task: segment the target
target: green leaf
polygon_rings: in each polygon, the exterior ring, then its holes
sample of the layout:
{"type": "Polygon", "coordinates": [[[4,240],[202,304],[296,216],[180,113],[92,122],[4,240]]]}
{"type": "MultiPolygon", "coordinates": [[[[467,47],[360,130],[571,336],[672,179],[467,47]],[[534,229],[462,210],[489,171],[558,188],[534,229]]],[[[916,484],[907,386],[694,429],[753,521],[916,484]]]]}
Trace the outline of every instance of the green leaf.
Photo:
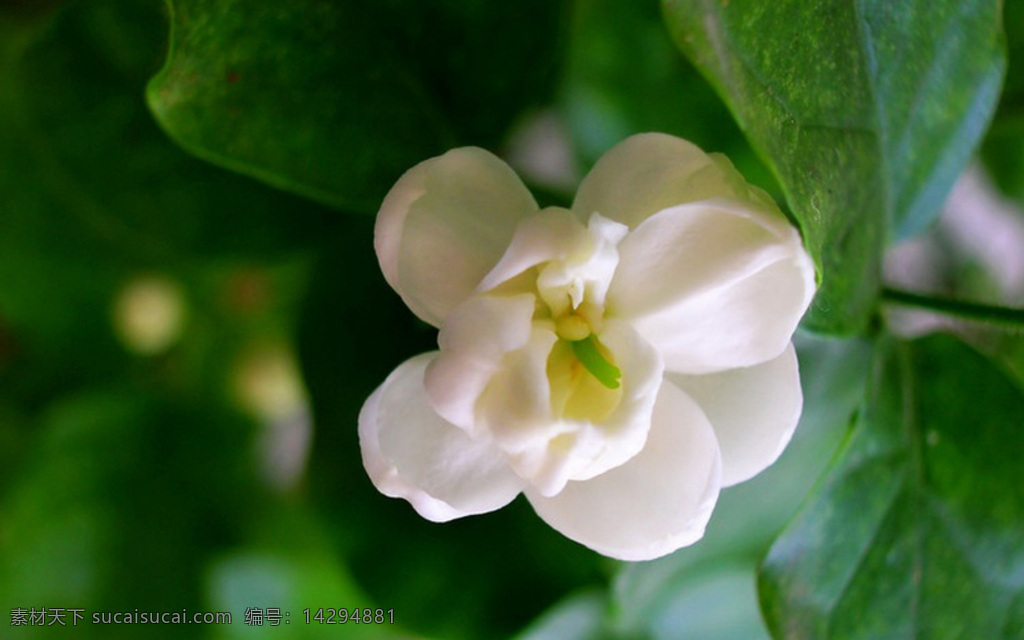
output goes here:
{"type": "Polygon", "coordinates": [[[348,2],[328,0],[296,0],[285,3],[266,0],[171,0],[172,36],[168,62],[148,87],[149,104],[160,123],[182,145],[205,159],[344,209],[365,213],[375,212],[388,188],[411,166],[450,147],[465,144],[495,146],[522,109],[534,105],[551,91],[564,21],[565,3],[533,0],[523,3],[478,3],[467,0],[348,2]]]}
{"type": "Polygon", "coordinates": [[[516,640],[600,640],[615,637],[605,629],[606,614],[608,605],[603,591],[592,590],[573,595],[561,601],[531,624],[520,634],[516,636],[516,640]]]}
{"type": "Polygon", "coordinates": [[[1003,20],[1007,44],[1007,72],[1005,85],[993,123],[983,144],[982,156],[993,178],[1004,192],[1017,199],[1024,199],[1024,3],[1010,2],[1004,5],[1003,20]]]}
{"type": "MultiPolygon", "coordinates": [[[[95,0],[62,6],[46,17],[28,22],[6,21],[0,13],[0,38],[12,34],[0,47],[0,185],[0,390],[39,403],[39,395],[122,376],[132,360],[115,338],[112,320],[117,291],[140,274],[161,274],[181,283],[194,310],[215,315],[219,327],[223,312],[234,313],[234,297],[221,274],[261,271],[264,265],[285,256],[292,259],[338,217],[332,210],[199,161],[175,145],[154,123],[143,96],[146,82],[162,56],[160,36],[167,31],[160,3],[95,0]]],[[[275,301],[288,296],[276,287],[265,291],[275,301]]],[[[191,329],[206,324],[197,312],[191,329]]],[[[230,335],[239,338],[236,324],[230,335]]]]}
{"type": "Polygon", "coordinates": [[[287,504],[272,506],[249,522],[249,540],[216,558],[206,568],[205,585],[207,610],[233,612],[233,624],[218,626],[213,637],[226,639],[311,640],[344,638],[382,640],[408,638],[411,634],[402,627],[402,614],[387,603],[374,603],[368,600],[334,552],[331,539],[300,499],[287,504]],[[339,608],[345,608],[349,616],[354,608],[373,610],[384,622],[371,624],[340,623],[339,608]],[[276,625],[265,617],[263,626],[244,624],[244,613],[250,606],[262,610],[279,609],[281,618],[276,625]],[[317,623],[315,617],[321,608],[324,614],[323,619],[333,618],[335,624],[317,623]]]}
{"type": "MultiPolygon", "coordinates": [[[[624,564],[613,585],[614,625],[628,637],[650,636],[671,638],[674,629],[677,638],[705,637],[698,633],[687,634],[671,621],[679,622],[676,608],[687,607],[705,594],[719,591],[716,583],[738,581],[737,573],[745,571],[749,590],[735,590],[727,605],[739,611],[755,612],[757,608],[754,585],[756,563],[795,512],[811,485],[826,467],[830,453],[836,450],[863,395],[871,359],[872,345],[866,340],[838,340],[798,332],[795,341],[799,357],[804,398],[803,412],[798,428],[779,460],[753,479],[722,491],[702,541],[653,562],[624,564]]],[[[705,632],[714,627],[720,611],[713,607],[697,607],[699,614],[691,607],[686,629],[700,628],[705,632]]],[[[726,624],[718,637],[757,637],[739,633],[726,624]]],[[[738,625],[745,622],[738,612],[731,621],[738,625]]]]}
{"type": "Polygon", "coordinates": [[[756,149],[777,176],[819,269],[822,284],[807,323],[818,330],[847,334],[863,328],[873,308],[879,285],[881,251],[894,232],[903,236],[921,229],[932,219],[980,139],[997,100],[1005,62],[998,0],[911,0],[895,3],[884,0],[794,0],[771,2],[756,0],[662,0],[667,22],[678,45],[714,84],[756,149]]]}
{"type": "Polygon", "coordinates": [[[764,627],[757,606],[754,575],[749,566],[736,566],[722,565],[681,587],[668,598],[664,608],[659,615],[650,620],[652,640],[729,640],[740,638],[747,640],[768,640],[768,634],[764,627]]]}
{"type": "Polygon", "coordinates": [[[767,169],[758,159],[733,120],[723,116],[721,102],[710,85],[676,48],[665,28],[657,1],[623,2],[619,0],[581,0],[573,13],[561,106],[565,121],[584,166],[590,166],[609,149],[630,135],[652,131],[668,133],[691,141],[707,151],[725,153],[746,178],[779,197],[779,191],[767,169]]]}
{"type": "Polygon", "coordinates": [[[1024,105],[1024,5],[1016,2],[1005,2],[1002,16],[1007,42],[1007,61],[1008,65],[1006,81],[999,111],[1001,116],[1004,110],[1011,110],[1019,113],[1024,105]]]}
{"type": "MultiPolygon", "coordinates": [[[[84,392],[51,404],[37,427],[39,436],[27,450],[25,468],[0,501],[3,518],[0,544],[0,601],[25,608],[60,606],[84,608],[88,611],[201,611],[200,573],[208,557],[239,540],[245,516],[261,510],[268,498],[255,477],[248,456],[253,426],[214,406],[187,406],[178,399],[161,399],[127,386],[84,392]]],[[[101,634],[110,638],[139,637],[132,625],[112,625],[101,634]]],[[[152,638],[181,637],[171,625],[146,632],[152,638]]]]}
{"type": "Polygon", "coordinates": [[[1024,334],[1006,332],[1000,334],[992,344],[991,350],[995,352],[993,356],[1003,363],[1012,376],[1017,380],[1019,385],[1024,389],[1024,334]]]}
{"type": "Polygon", "coordinates": [[[831,469],[787,531],[777,540],[763,564],[760,580],[761,605],[775,638],[1019,638],[1024,630],[1024,555],[1020,525],[1024,517],[1024,433],[1021,429],[1024,399],[1020,389],[989,362],[951,336],[935,336],[911,343],[884,341],[879,347],[872,381],[858,421],[831,469]]]}

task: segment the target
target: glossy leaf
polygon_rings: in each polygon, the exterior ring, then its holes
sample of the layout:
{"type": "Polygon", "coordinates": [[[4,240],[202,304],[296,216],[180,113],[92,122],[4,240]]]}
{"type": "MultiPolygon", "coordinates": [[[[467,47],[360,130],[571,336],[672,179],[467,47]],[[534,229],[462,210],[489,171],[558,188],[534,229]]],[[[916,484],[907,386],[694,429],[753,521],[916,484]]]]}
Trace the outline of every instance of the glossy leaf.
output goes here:
{"type": "Polygon", "coordinates": [[[776,541],[762,567],[759,584],[762,608],[775,638],[1019,638],[1024,630],[1024,550],[1019,524],[1024,516],[1024,429],[1024,396],[1014,382],[981,356],[950,336],[935,336],[911,343],[887,341],[880,346],[873,377],[858,421],[824,480],[783,535],[776,541]]]}
{"type": "Polygon", "coordinates": [[[863,327],[874,305],[879,283],[881,250],[893,234],[905,235],[921,229],[932,219],[981,137],[995,104],[1005,66],[998,0],[916,0],[896,3],[880,0],[831,0],[764,2],[757,0],[662,0],[667,22],[678,45],[717,88],[754,146],[776,174],[818,266],[822,284],[808,320],[812,328],[848,334],[863,327]]]}
{"type": "Polygon", "coordinates": [[[757,607],[754,576],[748,565],[730,566],[726,564],[701,576],[671,593],[659,615],[650,621],[652,640],[731,640],[739,638],[746,640],[770,640],[757,607]]]}
{"type": "Polygon", "coordinates": [[[297,0],[285,3],[262,0],[170,0],[173,30],[168,61],[149,86],[148,97],[153,112],[170,135],[188,149],[213,162],[350,211],[374,213],[388,188],[411,166],[450,147],[468,144],[495,147],[514,118],[551,90],[563,24],[564,3],[533,0],[523,4],[404,0],[356,3],[327,0],[297,0]]]}
{"type": "Polygon", "coordinates": [[[657,561],[624,565],[613,583],[614,625],[625,637],[691,638],[730,637],[757,637],[738,633],[737,627],[756,619],[755,564],[793,515],[838,446],[865,389],[872,344],[866,340],[837,340],[799,333],[796,340],[804,391],[804,411],[793,439],[778,461],[753,479],[722,492],[703,540],[657,561]],[[722,592],[721,583],[739,584],[745,571],[746,587],[736,590],[720,607],[735,609],[736,615],[726,617],[719,608],[695,604],[722,592]],[[689,611],[685,619],[678,615],[679,606],[689,611]]]}
{"type": "Polygon", "coordinates": [[[778,188],[765,166],[758,159],[733,120],[724,116],[721,102],[710,85],[676,48],[666,30],[657,1],[623,2],[616,0],[578,0],[573,11],[560,109],[584,167],[588,167],[613,146],[631,135],[651,131],[664,132],[690,140],[708,152],[721,152],[727,155],[748,180],[779,196],[778,188]]]}
{"type": "Polygon", "coordinates": [[[1007,78],[993,123],[983,144],[982,157],[993,178],[1005,193],[1019,200],[1024,198],[1024,2],[1009,2],[1004,4],[1003,20],[1007,44],[1007,78]]]}

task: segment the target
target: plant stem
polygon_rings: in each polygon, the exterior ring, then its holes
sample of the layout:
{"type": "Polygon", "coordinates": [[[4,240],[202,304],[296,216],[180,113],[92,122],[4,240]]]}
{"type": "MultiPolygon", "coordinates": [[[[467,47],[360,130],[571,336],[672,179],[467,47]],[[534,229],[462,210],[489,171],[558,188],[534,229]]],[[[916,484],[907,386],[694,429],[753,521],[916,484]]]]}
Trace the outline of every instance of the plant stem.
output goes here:
{"type": "Polygon", "coordinates": [[[1018,328],[1024,328],[1024,309],[981,304],[929,296],[891,288],[883,288],[882,293],[883,301],[893,304],[916,307],[968,320],[996,324],[1018,328]]]}

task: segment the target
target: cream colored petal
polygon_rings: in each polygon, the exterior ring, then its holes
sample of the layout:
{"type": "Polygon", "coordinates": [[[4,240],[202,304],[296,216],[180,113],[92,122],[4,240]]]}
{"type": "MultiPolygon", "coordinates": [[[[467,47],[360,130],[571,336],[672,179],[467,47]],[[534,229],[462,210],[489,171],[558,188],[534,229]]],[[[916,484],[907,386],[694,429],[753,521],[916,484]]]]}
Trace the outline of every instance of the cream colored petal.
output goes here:
{"type": "Polygon", "coordinates": [[[573,211],[584,220],[595,212],[633,228],[658,211],[685,203],[721,197],[734,197],[762,202],[771,200],[760,190],[749,186],[723,155],[706,153],[688,141],[662,133],[644,133],[627,138],[603,155],[582,182],[573,205],[573,211]]]}
{"type": "Polygon", "coordinates": [[[519,222],[538,209],[533,197],[512,170],[502,160],[481,148],[467,147],[453,150],[418,164],[403,175],[386,197],[378,214],[375,232],[375,248],[385,278],[418,317],[437,327],[448,312],[467,298],[503,255],[519,222]]]}
{"type": "Polygon", "coordinates": [[[582,223],[568,210],[555,207],[549,207],[524,219],[517,227],[507,249],[493,269],[484,277],[477,288],[478,292],[486,292],[514,278],[530,268],[549,261],[567,259],[573,248],[579,246],[587,237],[587,227],[582,223]]]}
{"type": "Polygon", "coordinates": [[[561,493],[546,498],[530,488],[524,492],[541,518],[566,536],[607,556],[630,561],[650,560],[670,553],[701,538],[719,493],[721,461],[714,432],[700,408],[686,394],[670,383],[663,383],[655,406],[652,426],[644,449],[628,462],[590,480],[569,483],[561,493]]]}
{"type": "Polygon", "coordinates": [[[616,410],[604,420],[580,424],[581,428],[592,429],[600,434],[601,447],[590,458],[577,460],[569,480],[587,480],[625,463],[643,449],[649,432],[656,400],[662,383],[664,367],[660,354],[629,325],[611,318],[599,336],[604,345],[609,349],[622,373],[621,380],[622,397],[616,410]]]}
{"type": "Polygon", "coordinates": [[[535,323],[527,343],[523,348],[506,355],[477,403],[475,416],[479,427],[487,430],[506,454],[513,469],[528,482],[545,484],[558,481],[550,477],[553,472],[544,470],[549,443],[572,430],[572,425],[557,420],[552,413],[551,396],[546,370],[549,355],[558,338],[550,327],[535,323]]]}
{"type": "Polygon", "coordinates": [[[507,353],[522,348],[528,342],[532,329],[531,320],[535,309],[536,297],[530,293],[510,296],[478,296],[471,298],[451,311],[442,326],[438,338],[441,351],[429,366],[425,378],[425,385],[431,405],[440,416],[474,434],[474,412],[476,402],[499,367],[507,353]]]}
{"type": "Polygon", "coordinates": [[[722,456],[722,486],[729,486],[750,479],[776,461],[788,443],[797,425],[802,409],[802,394],[796,353],[791,343],[781,355],[764,363],[745,368],[733,369],[712,374],[692,376],[669,374],[667,379],[681,388],[695,400],[708,417],[717,436],[722,456]]]}
{"type": "Polygon", "coordinates": [[[612,321],[601,335],[601,340],[611,352],[622,374],[620,390],[610,390],[594,382],[597,397],[585,396],[583,404],[577,403],[572,414],[556,411],[552,399],[551,358],[558,339],[549,328],[536,325],[529,342],[522,350],[508,354],[476,406],[476,420],[489,430],[508,457],[513,469],[541,495],[555,495],[570,481],[591,478],[626,462],[643,448],[650,426],[653,407],[662,378],[663,367],[658,353],[625,323],[612,321]],[[611,404],[600,402],[606,397],[616,398],[611,404]]]}
{"type": "Polygon", "coordinates": [[[429,406],[423,386],[423,374],[434,353],[427,353],[415,357],[400,365],[366,401],[359,415],[359,437],[364,465],[374,485],[385,495],[407,499],[421,516],[433,521],[441,522],[468,515],[492,511],[509,503],[521,490],[522,482],[510,469],[501,452],[489,441],[471,438],[465,431],[440,418],[429,406]]]}
{"type": "Polygon", "coordinates": [[[687,204],[663,210],[644,221],[618,245],[620,261],[608,295],[608,312],[628,320],[660,351],[668,371],[694,374],[752,365],[778,356],[786,346],[812,298],[815,288],[813,265],[796,230],[779,213],[750,208],[749,204],[727,198],[687,204]]]}

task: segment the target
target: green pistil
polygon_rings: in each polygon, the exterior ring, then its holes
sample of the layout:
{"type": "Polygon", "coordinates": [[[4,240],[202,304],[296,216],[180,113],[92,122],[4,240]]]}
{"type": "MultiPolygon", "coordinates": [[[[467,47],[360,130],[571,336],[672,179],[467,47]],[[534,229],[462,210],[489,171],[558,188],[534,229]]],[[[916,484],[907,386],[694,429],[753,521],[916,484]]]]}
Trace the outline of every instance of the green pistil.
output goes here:
{"type": "Polygon", "coordinates": [[[582,340],[570,341],[574,354],[577,359],[601,384],[610,389],[617,389],[620,385],[621,371],[605,357],[602,351],[606,351],[593,333],[588,336],[582,340]]]}

